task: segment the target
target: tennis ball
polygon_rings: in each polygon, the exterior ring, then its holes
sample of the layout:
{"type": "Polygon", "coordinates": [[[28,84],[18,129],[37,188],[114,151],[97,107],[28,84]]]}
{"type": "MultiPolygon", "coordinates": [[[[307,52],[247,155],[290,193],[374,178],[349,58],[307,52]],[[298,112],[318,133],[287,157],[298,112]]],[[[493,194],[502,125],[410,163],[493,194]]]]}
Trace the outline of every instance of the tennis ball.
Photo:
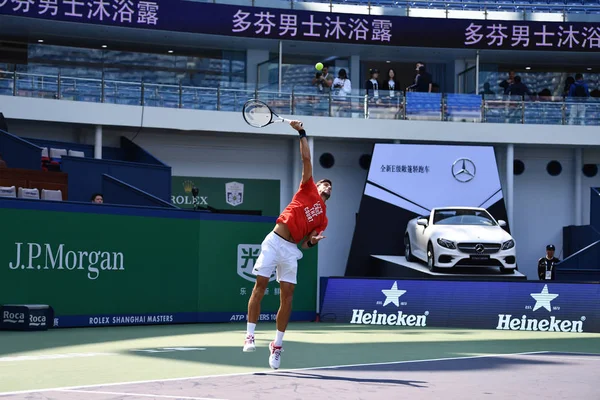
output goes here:
{"type": "Polygon", "coordinates": [[[315,65],[315,68],[320,71],[322,70],[324,66],[323,63],[319,62],[315,65]]]}

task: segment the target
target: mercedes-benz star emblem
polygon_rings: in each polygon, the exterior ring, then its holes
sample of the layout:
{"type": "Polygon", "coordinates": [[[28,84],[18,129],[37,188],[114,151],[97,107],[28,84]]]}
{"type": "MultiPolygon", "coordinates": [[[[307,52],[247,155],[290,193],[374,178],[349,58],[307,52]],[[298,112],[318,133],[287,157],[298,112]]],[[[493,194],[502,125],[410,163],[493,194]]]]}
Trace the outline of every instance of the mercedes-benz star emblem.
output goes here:
{"type": "Polygon", "coordinates": [[[485,249],[483,245],[481,244],[477,244],[475,247],[476,252],[479,253],[483,253],[485,249]]]}
{"type": "Polygon", "coordinates": [[[452,174],[455,179],[460,182],[466,183],[474,179],[476,172],[476,168],[474,162],[467,158],[460,158],[453,163],[452,168],[452,174]]]}

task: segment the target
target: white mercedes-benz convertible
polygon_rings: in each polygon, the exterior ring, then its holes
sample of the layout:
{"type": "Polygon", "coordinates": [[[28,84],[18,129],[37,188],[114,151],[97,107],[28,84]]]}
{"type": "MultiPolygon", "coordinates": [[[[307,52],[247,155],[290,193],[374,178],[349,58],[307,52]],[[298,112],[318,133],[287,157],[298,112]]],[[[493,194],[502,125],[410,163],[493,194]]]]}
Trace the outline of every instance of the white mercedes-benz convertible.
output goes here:
{"type": "Polygon", "coordinates": [[[421,216],[408,221],[404,237],[405,255],[408,262],[417,259],[427,263],[429,269],[433,271],[437,269],[467,266],[496,266],[504,273],[513,273],[517,267],[515,242],[511,235],[502,228],[507,225],[503,220],[496,221],[486,209],[471,207],[445,207],[433,209],[428,216],[421,216]]]}

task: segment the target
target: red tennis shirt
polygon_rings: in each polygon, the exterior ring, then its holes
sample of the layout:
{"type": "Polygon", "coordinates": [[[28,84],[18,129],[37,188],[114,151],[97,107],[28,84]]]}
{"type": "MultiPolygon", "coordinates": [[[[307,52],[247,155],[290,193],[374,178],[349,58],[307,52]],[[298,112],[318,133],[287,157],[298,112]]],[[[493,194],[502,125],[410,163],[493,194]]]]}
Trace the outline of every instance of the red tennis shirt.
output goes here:
{"type": "Polygon", "coordinates": [[[326,207],[325,203],[319,194],[316,185],[312,177],[305,183],[300,185],[299,189],[288,206],[284,209],[278,218],[276,223],[285,223],[290,232],[295,243],[299,243],[303,238],[314,230],[319,234],[326,229],[328,222],[326,215],[326,207]]]}

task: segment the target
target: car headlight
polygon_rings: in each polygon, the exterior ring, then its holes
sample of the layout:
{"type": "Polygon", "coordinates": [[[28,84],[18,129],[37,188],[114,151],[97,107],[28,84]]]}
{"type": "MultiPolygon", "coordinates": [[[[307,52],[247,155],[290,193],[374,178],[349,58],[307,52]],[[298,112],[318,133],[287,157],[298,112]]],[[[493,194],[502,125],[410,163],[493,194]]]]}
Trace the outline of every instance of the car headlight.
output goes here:
{"type": "Polygon", "coordinates": [[[501,250],[507,250],[513,248],[515,244],[513,240],[512,239],[508,241],[507,241],[502,244],[501,250]]]}
{"type": "Polygon", "coordinates": [[[456,247],[455,243],[449,240],[441,238],[437,238],[437,243],[441,246],[445,248],[452,249],[456,249],[456,247]]]}

